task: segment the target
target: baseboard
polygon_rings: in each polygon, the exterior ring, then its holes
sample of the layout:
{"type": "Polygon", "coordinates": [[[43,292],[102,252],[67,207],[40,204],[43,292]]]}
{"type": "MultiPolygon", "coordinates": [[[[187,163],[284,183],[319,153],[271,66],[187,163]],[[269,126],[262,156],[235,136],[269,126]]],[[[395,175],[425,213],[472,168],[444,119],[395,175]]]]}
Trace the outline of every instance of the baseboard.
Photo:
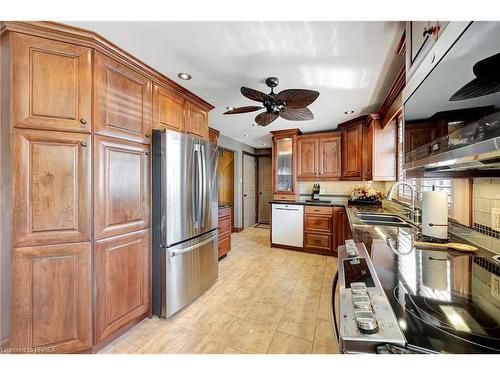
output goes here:
{"type": "Polygon", "coordinates": [[[303,251],[303,247],[298,247],[286,245],[271,243],[271,247],[277,248],[281,248],[291,250],[303,251]]]}
{"type": "Polygon", "coordinates": [[[243,231],[244,228],[242,227],[232,227],[232,232],[234,233],[238,233],[242,231],[243,231]]]}
{"type": "Polygon", "coordinates": [[[0,348],[8,348],[10,345],[10,337],[6,337],[6,338],[0,340],[0,348]]]}

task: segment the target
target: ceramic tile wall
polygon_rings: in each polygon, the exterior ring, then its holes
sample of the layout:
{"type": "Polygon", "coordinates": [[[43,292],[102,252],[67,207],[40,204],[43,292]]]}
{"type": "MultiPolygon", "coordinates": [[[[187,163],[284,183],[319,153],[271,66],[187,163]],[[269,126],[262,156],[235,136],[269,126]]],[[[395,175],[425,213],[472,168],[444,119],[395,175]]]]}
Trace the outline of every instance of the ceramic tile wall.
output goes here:
{"type": "Polygon", "coordinates": [[[482,235],[480,239],[481,245],[494,251],[500,253],[500,232],[498,231],[492,230],[492,209],[496,208],[500,209],[500,178],[475,178],[473,181],[473,224],[475,231],[479,231],[482,235]]]}
{"type": "Polygon", "coordinates": [[[299,192],[302,194],[308,194],[312,192],[312,187],[315,183],[319,183],[321,190],[320,194],[348,195],[356,185],[363,184],[371,184],[375,189],[384,193],[387,193],[384,182],[374,182],[368,181],[364,182],[360,181],[299,181],[299,192]]]}

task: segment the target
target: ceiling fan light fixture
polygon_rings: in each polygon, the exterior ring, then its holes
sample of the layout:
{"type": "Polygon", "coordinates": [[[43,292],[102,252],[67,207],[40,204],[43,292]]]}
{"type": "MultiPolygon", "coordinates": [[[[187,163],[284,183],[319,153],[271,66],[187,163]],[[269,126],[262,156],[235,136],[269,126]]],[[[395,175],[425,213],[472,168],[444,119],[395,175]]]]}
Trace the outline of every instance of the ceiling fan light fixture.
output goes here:
{"type": "Polygon", "coordinates": [[[183,80],[191,80],[192,76],[190,74],[183,72],[182,72],[178,74],[178,77],[183,80]]]}
{"type": "Polygon", "coordinates": [[[355,111],[353,110],[347,110],[349,111],[345,111],[344,114],[347,115],[353,114],[355,111]]]}

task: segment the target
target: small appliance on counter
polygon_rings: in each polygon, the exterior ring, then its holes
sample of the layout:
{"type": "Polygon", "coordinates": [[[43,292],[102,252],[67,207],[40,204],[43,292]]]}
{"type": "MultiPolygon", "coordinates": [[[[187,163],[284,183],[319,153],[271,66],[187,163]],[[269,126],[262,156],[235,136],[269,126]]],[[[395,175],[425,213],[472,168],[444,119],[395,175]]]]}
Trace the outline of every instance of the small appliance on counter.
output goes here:
{"type": "Polygon", "coordinates": [[[446,192],[442,191],[435,191],[433,186],[433,191],[424,191],[422,195],[422,234],[429,237],[441,239],[448,239],[448,196],[446,192]]]}
{"type": "Polygon", "coordinates": [[[319,195],[320,193],[320,184],[316,183],[313,185],[312,192],[312,201],[319,201],[320,199],[319,195]]]}

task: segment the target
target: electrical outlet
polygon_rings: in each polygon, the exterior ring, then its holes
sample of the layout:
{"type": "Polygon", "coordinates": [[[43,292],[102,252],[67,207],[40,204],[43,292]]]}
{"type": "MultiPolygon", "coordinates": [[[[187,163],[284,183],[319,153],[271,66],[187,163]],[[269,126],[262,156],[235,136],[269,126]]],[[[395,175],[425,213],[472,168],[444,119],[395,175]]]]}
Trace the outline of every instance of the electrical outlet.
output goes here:
{"type": "Polygon", "coordinates": [[[495,298],[499,300],[500,300],[500,277],[496,275],[492,274],[491,277],[491,295],[495,298]]]}
{"type": "Polygon", "coordinates": [[[500,208],[492,208],[491,211],[492,230],[500,231],[500,208]]]}

